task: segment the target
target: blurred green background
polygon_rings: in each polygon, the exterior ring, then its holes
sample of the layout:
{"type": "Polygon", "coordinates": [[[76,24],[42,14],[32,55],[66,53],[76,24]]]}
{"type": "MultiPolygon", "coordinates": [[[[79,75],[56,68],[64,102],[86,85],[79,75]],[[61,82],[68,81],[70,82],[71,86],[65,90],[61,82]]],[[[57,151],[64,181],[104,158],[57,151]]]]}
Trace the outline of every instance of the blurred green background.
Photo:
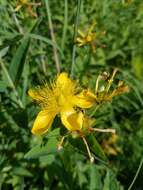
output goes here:
{"type": "MultiPolygon", "coordinates": [[[[143,0],[81,0],[81,2],[77,0],[51,0],[35,1],[39,5],[29,4],[35,2],[30,0],[27,4],[23,4],[19,10],[15,12],[15,8],[21,5],[21,1],[0,0],[0,95],[0,189],[5,190],[13,189],[18,190],[28,189],[31,190],[61,190],[65,189],[70,190],[127,190],[131,184],[136,173],[143,156],[143,81],[143,0]],[[96,133],[88,139],[92,152],[95,156],[95,164],[90,164],[86,151],[81,147],[83,143],[78,139],[68,138],[64,145],[64,149],[60,152],[55,149],[60,135],[65,132],[58,128],[61,124],[57,117],[52,128],[46,135],[39,137],[32,135],[31,130],[33,122],[39,108],[33,103],[27,94],[28,89],[49,80],[54,79],[57,73],[53,46],[56,50],[61,71],[71,72],[73,46],[74,26],[76,18],[77,6],[80,2],[80,12],[78,16],[78,28],[86,32],[91,25],[95,22],[97,23],[93,31],[99,33],[106,32],[106,34],[97,40],[106,45],[106,47],[97,46],[96,52],[93,52],[89,46],[81,47],[76,47],[76,51],[75,62],[73,70],[73,77],[80,82],[81,86],[89,86],[94,89],[96,80],[98,74],[104,71],[111,71],[114,67],[118,67],[120,72],[117,78],[121,79],[127,83],[130,88],[130,93],[114,98],[112,102],[104,105],[93,116],[96,120],[96,126],[100,128],[116,128],[118,139],[110,145],[108,140],[113,137],[109,134],[102,134],[96,133]],[[49,22],[52,21],[53,30],[56,42],[51,39],[49,22]],[[117,154],[110,154],[111,147],[117,154]],[[109,149],[102,145],[109,143],[109,149]]],[[[132,188],[134,190],[143,190],[143,170],[141,169],[132,188]]]]}

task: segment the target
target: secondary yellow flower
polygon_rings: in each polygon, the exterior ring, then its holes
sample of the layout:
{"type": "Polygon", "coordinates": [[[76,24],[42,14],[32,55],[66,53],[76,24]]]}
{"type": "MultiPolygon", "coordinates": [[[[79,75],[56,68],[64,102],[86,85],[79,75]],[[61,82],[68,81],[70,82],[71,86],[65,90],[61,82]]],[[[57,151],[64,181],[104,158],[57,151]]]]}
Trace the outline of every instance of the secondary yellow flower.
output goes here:
{"type": "Polygon", "coordinates": [[[95,39],[96,35],[96,33],[94,32],[89,32],[89,30],[87,34],[84,33],[80,30],[78,30],[79,37],[77,37],[76,42],[77,42],[79,47],[90,44],[92,44],[95,39]]]}
{"type": "Polygon", "coordinates": [[[108,139],[104,139],[101,144],[101,145],[103,149],[106,154],[115,156],[119,153],[121,153],[121,151],[120,146],[119,148],[117,144],[119,137],[117,134],[112,134],[108,139]]]}
{"type": "Polygon", "coordinates": [[[119,69],[114,69],[112,74],[108,76],[109,75],[105,72],[101,75],[100,75],[97,77],[95,90],[96,102],[98,104],[109,101],[111,101],[113,97],[117,96],[124,93],[129,92],[129,86],[125,84],[124,83],[123,81],[119,81],[116,87],[112,88],[112,91],[111,89],[112,83],[113,85],[114,78],[118,70],[119,69]],[[105,85],[103,85],[100,87],[99,83],[101,83],[99,82],[104,80],[105,81],[105,85]]]}
{"type": "Polygon", "coordinates": [[[40,3],[31,2],[28,0],[19,0],[16,8],[15,9],[16,12],[20,10],[21,8],[26,7],[27,8],[30,15],[34,17],[37,17],[37,14],[33,12],[32,8],[33,10],[33,6],[39,6],[42,4],[40,3]]]}
{"type": "Polygon", "coordinates": [[[76,39],[76,42],[79,47],[81,47],[87,45],[91,46],[93,52],[96,52],[96,48],[99,47],[105,48],[106,46],[106,45],[101,43],[100,40],[101,36],[103,36],[107,33],[105,31],[101,32],[93,32],[94,28],[96,24],[96,22],[92,24],[86,32],[82,32],[81,30],[78,30],[78,35],[76,39]]]}
{"type": "Polygon", "coordinates": [[[84,115],[80,108],[89,108],[94,104],[95,100],[95,96],[88,90],[80,90],[79,92],[79,89],[75,81],[74,81],[69,78],[67,73],[62,73],[57,76],[57,79],[53,82],[51,86],[49,86],[46,84],[42,87],[38,87],[35,89],[30,89],[28,92],[29,96],[30,96],[40,104],[42,109],[39,113],[35,121],[32,129],[32,133],[35,134],[43,134],[48,131],[54,119],[57,114],[60,114],[61,120],[64,126],[70,131],[81,131],[83,127],[84,119],[84,115]]]}

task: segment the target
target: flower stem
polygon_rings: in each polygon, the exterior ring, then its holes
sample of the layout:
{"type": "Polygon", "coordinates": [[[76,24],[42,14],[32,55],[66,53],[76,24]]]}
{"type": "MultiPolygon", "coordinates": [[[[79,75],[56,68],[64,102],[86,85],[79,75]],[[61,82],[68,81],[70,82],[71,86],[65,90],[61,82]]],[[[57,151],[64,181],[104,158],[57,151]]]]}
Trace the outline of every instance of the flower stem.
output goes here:
{"type": "Polygon", "coordinates": [[[66,37],[68,25],[68,0],[65,0],[64,7],[65,5],[64,12],[64,24],[63,28],[62,41],[61,46],[63,51],[64,49],[65,44],[66,40],[66,37]]]}
{"type": "Polygon", "coordinates": [[[75,19],[74,30],[73,43],[72,58],[71,73],[71,77],[73,77],[74,71],[75,62],[76,50],[76,46],[75,42],[77,35],[79,21],[79,17],[81,4],[81,0],[78,0],[77,6],[77,10],[75,19]]]}
{"type": "Polygon", "coordinates": [[[141,160],[137,171],[132,182],[129,187],[128,190],[131,190],[132,186],[134,185],[135,181],[136,180],[141,169],[143,164],[143,157],[141,160]]]}
{"type": "Polygon", "coordinates": [[[86,147],[90,160],[91,164],[92,163],[94,162],[94,158],[91,154],[88,144],[84,136],[82,136],[83,141],[86,147]]]}
{"type": "Polygon", "coordinates": [[[56,45],[56,41],[54,33],[53,26],[52,22],[50,9],[49,2],[48,1],[50,0],[45,0],[45,2],[47,13],[49,25],[50,35],[51,33],[51,39],[53,43],[53,50],[54,56],[56,67],[57,72],[60,73],[60,64],[58,54],[56,45]]]}
{"type": "Polygon", "coordinates": [[[63,136],[58,144],[58,150],[61,150],[62,149],[62,145],[64,141],[65,137],[66,136],[63,136]]]}
{"type": "Polygon", "coordinates": [[[117,73],[118,69],[116,67],[113,71],[112,75],[108,82],[107,86],[105,90],[106,94],[108,92],[111,86],[116,73],[117,73]]]}

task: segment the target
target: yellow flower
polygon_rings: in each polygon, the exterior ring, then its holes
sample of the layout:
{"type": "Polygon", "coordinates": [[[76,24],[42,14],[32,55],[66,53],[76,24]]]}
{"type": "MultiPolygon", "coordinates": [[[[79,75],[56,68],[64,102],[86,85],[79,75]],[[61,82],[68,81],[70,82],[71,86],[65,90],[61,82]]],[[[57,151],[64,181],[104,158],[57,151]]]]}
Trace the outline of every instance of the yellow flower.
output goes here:
{"type": "Polygon", "coordinates": [[[49,87],[46,83],[43,87],[39,87],[35,89],[30,89],[28,92],[29,96],[30,96],[36,101],[40,104],[42,109],[35,120],[32,130],[33,135],[34,134],[43,134],[48,131],[54,119],[57,114],[60,114],[61,120],[64,126],[70,131],[81,131],[83,127],[84,117],[84,115],[80,108],[89,108],[94,104],[95,100],[94,101],[95,96],[88,90],[79,91],[79,89],[75,81],[73,81],[69,78],[67,73],[60,73],[55,82],[50,86],[49,87]]]}
{"type": "Polygon", "coordinates": [[[101,144],[101,145],[103,149],[106,154],[115,156],[119,153],[121,153],[121,151],[120,146],[119,148],[117,144],[119,137],[117,134],[112,134],[108,139],[104,139],[101,144]]]}
{"type": "Polygon", "coordinates": [[[40,6],[41,4],[42,3],[29,2],[29,0],[19,0],[19,1],[15,9],[16,12],[20,10],[22,7],[26,7],[30,15],[34,17],[37,17],[37,14],[33,12],[32,8],[34,7],[32,6],[40,6]]]}
{"type": "Polygon", "coordinates": [[[79,47],[90,44],[92,44],[95,39],[96,35],[96,33],[94,32],[89,32],[86,34],[85,34],[80,30],[78,30],[79,36],[78,38],[77,36],[76,42],[77,42],[79,47]]]}
{"type": "Polygon", "coordinates": [[[111,101],[113,97],[129,92],[129,86],[125,84],[124,83],[123,81],[119,81],[116,87],[115,87],[111,90],[110,90],[112,85],[114,81],[114,78],[118,70],[119,69],[114,69],[112,74],[108,76],[108,75],[105,71],[101,76],[101,74],[97,77],[95,90],[96,102],[98,104],[102,104],[104,102],[111,101]],[[100,81],[104,81],[103,80],[106,82],[104,86],[103,84],[100,88],[99,83],[100,81]]]}
{"type": "Polygon", "coordinates": [[[107,46],[105,44],[101,44],[99,39],[101,39],[99,38],[107,33],[105,31],[101,32],[93,32],[93,30],[96,24],[96,22],[94,22],[89,28],[86,32],[82,32],[81,30],[78,30],[78,35],[76,39],[76,42],[79,47],[81,47],[86,45],[90,45],[94,53],[96,50],[97,46],[104,48],[107,46]]]}

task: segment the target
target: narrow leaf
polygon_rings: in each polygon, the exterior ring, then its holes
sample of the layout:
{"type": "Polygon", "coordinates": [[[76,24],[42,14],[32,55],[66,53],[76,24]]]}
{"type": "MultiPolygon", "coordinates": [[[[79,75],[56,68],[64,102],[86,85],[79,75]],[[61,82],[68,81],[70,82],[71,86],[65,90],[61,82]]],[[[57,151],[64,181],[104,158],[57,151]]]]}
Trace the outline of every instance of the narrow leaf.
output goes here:
{"type": "Polygon", "coordinates": [[[50,138],[48,142],[45,146],[42,146],[38,145],[33,148],[27,153],[26,153],[25,157],[26,159],[39,158],[41,156],[45,156],[50,154],[54,154],[59,152],[57,148],[57,143],[58,143],[56,139],[57,138],[50,138]]]}
{"type": "Polygon", "coordinates": [[[6,82],[2,81],[0,81],[0,92],[4,92],[5,91],[7,86],[6,82]]]}
{"type": "Polygon", "coordinates": [[[21,41],[21,43],[16,52],[14,55],[14,56],[10,65],[10,67],[9,72],[12,79],[15,84],[17,84],[21,76],[23,70],[26,57],[27,53],[29,47],[30,39],[26,37],[24,37],[21,41]]]}
{"type": "Polygon", "coordinates": [[[91,147],[91,149],[93,152],[94,153],[101,158],[105,160],[107,160],[107,158],[103,150],[102,149],[102,148],[96,139],[94,135],[90,135],[88,139],[88,141],[91,147]]]}

